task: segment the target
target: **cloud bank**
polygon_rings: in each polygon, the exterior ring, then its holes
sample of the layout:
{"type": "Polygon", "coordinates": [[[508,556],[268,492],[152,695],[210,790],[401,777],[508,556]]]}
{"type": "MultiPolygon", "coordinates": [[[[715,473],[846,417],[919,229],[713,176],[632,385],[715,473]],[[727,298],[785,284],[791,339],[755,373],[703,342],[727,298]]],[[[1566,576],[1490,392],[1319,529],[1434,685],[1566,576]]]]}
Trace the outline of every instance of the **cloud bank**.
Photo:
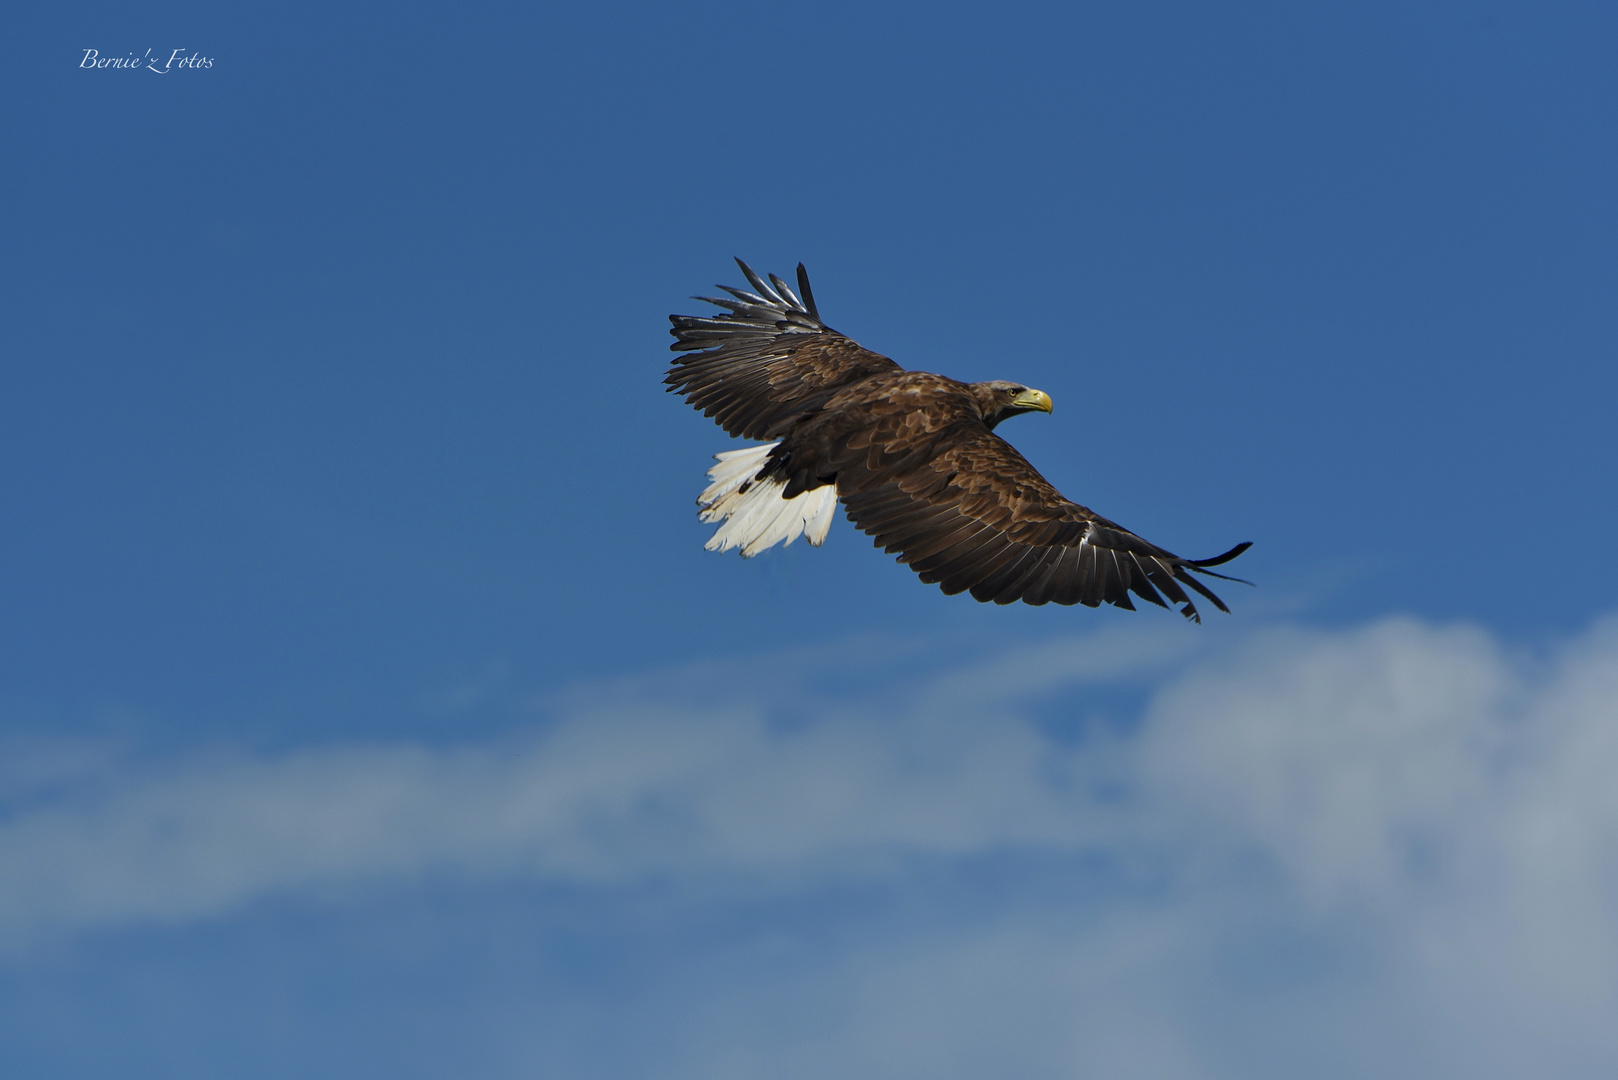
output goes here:
{"type": "Polygon", "coordinates": [[[284,754],[114,760],[95,748],[38,747],[13,753],[0,828],[0,941],[18,956],[34,942],[142,925],[230,919],[255,902],[341,893],[345,904],[428,880],[550,882],[598,896],[655,883],[673,902],[722,907],[734,893],[784,903],[850,884],[908,897],[1009,864],[1019,868],[989,902],[892,938],[829,950],[801,978],[807,996],[839,1005],[812,1024],[746,1004],[746,1033],[718,1044],[693,1034],[664,1060],[670,1075],[1117,1076],[1610,1075],[1618,1055],[1618,767],[1618,621],[1540,653],[1515,652],[1480,630],[1394,620],[1350,631],[1269,630],[1223,646],[1170,630],[1063,640],[942,668],[891,642],[864,676],[850,659],[870,646],[656,675],[555,700],[531,730],[465,746],[357,745],[284,754]],[[1146,704],[1127,714],[1097,705],[1116,683],[1144,685],[1146,704]]]}

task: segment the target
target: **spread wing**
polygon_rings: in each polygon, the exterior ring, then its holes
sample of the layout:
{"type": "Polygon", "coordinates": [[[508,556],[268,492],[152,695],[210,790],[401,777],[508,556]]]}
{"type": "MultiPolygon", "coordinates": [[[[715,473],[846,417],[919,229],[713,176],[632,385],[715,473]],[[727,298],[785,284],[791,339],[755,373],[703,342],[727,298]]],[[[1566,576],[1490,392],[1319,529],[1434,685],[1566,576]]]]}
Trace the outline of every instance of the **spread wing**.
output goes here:
{"type": "Polygon", "coordinates": [[[914,449],[901,438],[886,439],[880,427],[864,447],[850,447],[837,469],[837,489],[850,517],[861,530],[948,595],[968,590],[977,601],[1099,605],[1104,601],[1134,611],[1130,594],[1161,606],[1176,604],[1188,619],[1201,621],[1187,587],[1226,612],[1225,603],[1191,574],[1195,571],[1225,578],[1206,569],[1233,559],[1251,546],[1246,542],[1219,556],[1203,560],[1181,559],[1063,496],[1010,445],[980,424],[960,423],[934,445],[930,458],[916,466],[914,449]]]}
{"type": "Polygon", "coordinates": [[[761,440],[777,438],[801,415],[820,406],[839,389],[875,373],[901,370],[892,360],[864,348],[820,321],[803,264],[796,269],[801,299],[779,278],[771,274],[768,283],[738,258],[737,263],[756,292],[720,286],[730,299],[697,297],[729,312],[709,317],[671,315],[674,352],[697,352],[677,359],[664,380],[675,391],[732,435],[761,440]]]}

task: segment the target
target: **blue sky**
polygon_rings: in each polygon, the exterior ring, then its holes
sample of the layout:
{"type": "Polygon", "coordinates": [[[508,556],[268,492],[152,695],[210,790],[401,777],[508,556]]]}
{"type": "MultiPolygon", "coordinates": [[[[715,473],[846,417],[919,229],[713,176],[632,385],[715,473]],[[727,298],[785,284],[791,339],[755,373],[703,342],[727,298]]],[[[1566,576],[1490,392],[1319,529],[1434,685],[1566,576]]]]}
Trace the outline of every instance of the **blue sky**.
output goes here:
{"type": "Polygon", "coordinates": [[[1609,559],[1618,233],[1618,16],[1604,4],[1249,4],[473,7],[66,5],[17,16],[4,81],[0,301],[0,1069],[36,1077],[853,1076],[1199,1077],[1612,1075],[1618,998],[1617,571],[1609,559]],[[907,366],[1045,388],[1057,409],[1001,429],[1064,492],[1183,555],[1206,556],[1248,539],[1228,617],[982,606],[923,586],[851,528],[747,562],[704,552],[693,502],[724,433],[662,390],[668,315],[737,275],[731,255],[784,275],[804,260],[829,323],[907,366]],[[86,48],[105,56],[203,55],[208,69],[84,69],[86,48]]]}

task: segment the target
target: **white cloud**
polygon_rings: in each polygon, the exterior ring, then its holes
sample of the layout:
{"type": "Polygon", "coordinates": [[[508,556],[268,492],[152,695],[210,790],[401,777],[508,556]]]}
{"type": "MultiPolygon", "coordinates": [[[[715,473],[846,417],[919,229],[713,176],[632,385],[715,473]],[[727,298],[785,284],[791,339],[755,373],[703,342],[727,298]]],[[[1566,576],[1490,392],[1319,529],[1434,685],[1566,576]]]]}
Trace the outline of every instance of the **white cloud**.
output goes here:
{"type": "Polygon", "coordinates": [[[1618,1055],[1618,784],[1618,623],[1607,623],[1541,657],[1512,652],[1479,630],[1395,620],[1352,631],[1271,630],[1226,647],[1173,630],[1058,641],[938,673],[900,649],[912,678],[839,693],[834,677],[850,654],[710,666],[565,696],[539,730],[499,742],[454,747],[364,746],[114,766],[82,748],[39,760],[95,760],[81,775],[15,787],[0,829],[0,928],[13,946],[75,929],[224,916],[254,898],[448,873],[476,879],[522,877],[606,889],[655,877],[692,886],[736,880],[787,894],[866,876],[902,891],[918,858],[936,865],[1004,853],[1066,865],[1087,857],[1140,868],[1152,888],[1104,892],[1074,908],[1008,903],[904,940],[826,955],[814,975],[845,1008],[817,1032],[760,1015],[721,1051],[690,1046],[691,1072],[712,1076],[866,1074],[897,1076],[1606,1075],[1618,1055]],[[1137,727],[1095,729],[1073,744],[1042,735],[1032,702],[1082,708],[1082,686],[1125,675],[1157,684],[1137,727]]]}
{"type": "MultiPolygon", "coordinates": [[[[1070,846],[1092,837],[1082,794],[1051,780],[1084,764],[1014,719],[1016,695],[1164,660],[1184,650],[1175,640],[1136,634],[1110,642],[1066,641],[900,687],[880,686],[870,700],[821,692],[814,721],[783,728],[769,719],[804,674],[802,660],[762,682],[747,663],[642,679],[597,693],[567,695],[560,717],[534,734],[447,748],[405,745],[327,747],[277,757],[219,756],[95,771],[86,782],[49,785],[44,795],[20,800],[0,828],[0,931],[16,941],[43,927],[206,916],[262,894],[428,872],[523,873],[583,882],[610,882],[652,872],[750,871],[787,877],[821,872],[834,863],[897,851],[971,852],[1006,843],[1070,846]]],[[[47,745],[33,750],[43,760],[61,755],[47,745]]]]}

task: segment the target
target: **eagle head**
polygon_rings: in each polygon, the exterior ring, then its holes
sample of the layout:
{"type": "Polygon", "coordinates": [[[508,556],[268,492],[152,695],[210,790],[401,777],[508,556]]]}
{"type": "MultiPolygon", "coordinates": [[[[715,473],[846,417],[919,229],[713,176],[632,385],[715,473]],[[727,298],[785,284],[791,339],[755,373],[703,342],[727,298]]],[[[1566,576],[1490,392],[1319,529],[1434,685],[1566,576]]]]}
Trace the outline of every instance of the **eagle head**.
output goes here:
{"type": "Polygon", "coordinates": [[[970,388],[986,424],[991,430],[1000,422],[1009,417],[1032,411],[1053,412],[1052,398],[1045,392],[1007,381],[996,380],[971,384],[970,388]]]}

